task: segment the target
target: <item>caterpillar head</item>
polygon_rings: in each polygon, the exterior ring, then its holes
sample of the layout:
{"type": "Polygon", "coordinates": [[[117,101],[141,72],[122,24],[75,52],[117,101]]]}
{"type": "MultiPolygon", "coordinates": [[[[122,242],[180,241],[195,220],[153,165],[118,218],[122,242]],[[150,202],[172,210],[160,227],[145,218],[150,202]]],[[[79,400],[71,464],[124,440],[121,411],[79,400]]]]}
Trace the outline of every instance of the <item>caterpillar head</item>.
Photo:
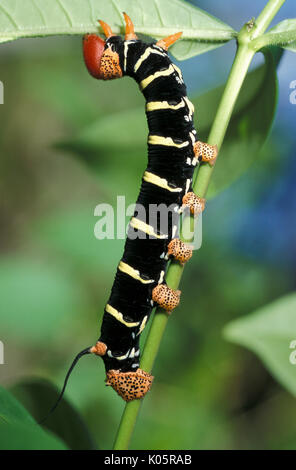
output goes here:
{"type": "MultiPolygon", "coordinates": [[[[100,19],[99,22],[107,39],[105,41],[95,34],[88,34],[83,37],[83,52],[85,63],[90,74],[98,79],[108,80],[122,77],[123,73],[120,64],[120,60],[119,53],[123,45],[123,39],[119,36],[115,36],[112,31],[110,26],[100,19]]],[[[126,25],[125,34],[125,40],[138,39],[134,32],[134,26],[127,14],[123,13],[126,25]]]]}
{"type": "Polygon", "coordinates": [[[105,41],[95,34],[89,34],[84,36],[83,43],[83,53],[86,66],[90,74],[94,77],[98,79],[108,80],[122,77],[122,70],[120,66],[119,54],[116,50],[116,46],[118,42],[122,41],[121,37],[113,36],[105,41]]]}
{"type": "MultiPolygon", "coordinates": [[[[85,63],[90,74],[94,77],[98,79],[108,80],[122,77],[123,73],[120,64],[120,55],[123,49],[123,39],[119,36],[114,35],[110,26],[102,20],[98,20],[106,37],[105,41],[96,34],[88,34],[83,37],[83,52],[85,63]]],[[[138,39],[134,31],[134,26],[129,16],[124,12],[123,14],[125,22],[125,41],[137,40],[138,39]]],[[[179,39],[183,32],[179,32],[160,40],[155,44],[166,50],[179,39]]]]}

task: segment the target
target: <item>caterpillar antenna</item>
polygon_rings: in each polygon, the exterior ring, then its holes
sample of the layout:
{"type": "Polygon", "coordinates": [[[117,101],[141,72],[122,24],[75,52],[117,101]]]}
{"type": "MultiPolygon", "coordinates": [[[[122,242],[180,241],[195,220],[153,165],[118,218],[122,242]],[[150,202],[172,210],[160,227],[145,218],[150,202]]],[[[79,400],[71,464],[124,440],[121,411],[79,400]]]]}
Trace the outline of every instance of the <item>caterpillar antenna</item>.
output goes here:
{"type": "Polygon", "coordinates": [[[55,410],[59,404],[63,397],[69,378],[75,366],[81,357],[87,354],[91,354],[91,347],[88,347],[77,354],[72,363],[66,375],[64,382],[63,387],[57,400],[48,413],[38,424],[40,425],[44,423],[48,418],[55,410]]]}

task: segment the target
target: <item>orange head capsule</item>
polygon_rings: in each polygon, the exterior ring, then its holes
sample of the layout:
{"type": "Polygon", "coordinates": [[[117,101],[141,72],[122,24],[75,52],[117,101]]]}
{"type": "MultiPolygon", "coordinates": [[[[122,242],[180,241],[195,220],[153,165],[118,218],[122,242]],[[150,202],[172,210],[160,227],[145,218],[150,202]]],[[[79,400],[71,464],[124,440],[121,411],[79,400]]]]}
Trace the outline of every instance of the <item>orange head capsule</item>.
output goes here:
{"type": "Polygon", "coordinates": [[[105,48],[105,41],[95,34],[86,34],[83,39],[83,50],[84,60],[87,68],[90,74],[94,77],[99,79],[102,78],[101,73],[101,61],[105,48]]]}
{"type": "Polygon", "coordinates": [[[95,34],[90,34],[83,37],[83,51],[85,63],[90,74],[94,77],[98,79],[108,80],[122,77],[123,74],[120,65],[120,58],[117,49],[122,42],[121,37],[111,36],[105,41],[95,34]]]}

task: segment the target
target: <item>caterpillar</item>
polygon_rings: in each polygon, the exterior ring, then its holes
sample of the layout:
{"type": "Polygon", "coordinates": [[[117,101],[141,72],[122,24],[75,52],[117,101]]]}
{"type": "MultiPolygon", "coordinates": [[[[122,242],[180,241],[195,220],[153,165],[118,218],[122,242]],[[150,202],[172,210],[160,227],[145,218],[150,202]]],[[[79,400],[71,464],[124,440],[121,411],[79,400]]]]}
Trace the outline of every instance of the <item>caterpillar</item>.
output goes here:
{"type": "Polygon", "coordinates": [[[143,176],[135,212],[130,221],[123,256],[119,263],[110,296],[104,311],[100,337],[94,346],[87,348],[77,355],[66,377],[61,397],[64,391],[69,376],[78,359],[85,354],[95,354],[103,359],[106,371],[106,384],[110,386],[126,401],[142,398],[150,389],[153,379],[151,375],[140,368],[140,336],[148,321],[154,306],[158,305],[170,313],[179,303],[181,291],[174,291],[165,283],[165,274],[168,260],[173,258],[184,264],[192,257],[192,249],[177,237],[177,226],[171,216],[166,232],[159,232],[157,218],[151,223],[146,220],[137,209],[140,205],[147,211],[152,204],[162,204],[173,209],[172,213],[178,217],[185,206],[195,217],[204,209],[205,199],[198,197],[192,190],[193,173],[197,164],[202,163],[213,165],[217,156],[217,147],[198,141],[193,123],[194,105],[188,100],[181,70],[168,57],[168,48],[180,38],[181,32],[172,35],[153,43],[146,43],[136,37],[132,21],[127,14],[123,13],[125,24],[125,39],[113,34],[110,26],[103,21],[99,21],[105,35],[105,40],[95,34],[86,34],[83,39],[83,52],[85,64],[90,74],[97,79],[107,80],[130,76],[138,83],[146,101],[146,113],[149,131],[148,140],[148,164],[143,176]],[[132,233],[136,232],[139,236],[133,238],[132,233]]]}

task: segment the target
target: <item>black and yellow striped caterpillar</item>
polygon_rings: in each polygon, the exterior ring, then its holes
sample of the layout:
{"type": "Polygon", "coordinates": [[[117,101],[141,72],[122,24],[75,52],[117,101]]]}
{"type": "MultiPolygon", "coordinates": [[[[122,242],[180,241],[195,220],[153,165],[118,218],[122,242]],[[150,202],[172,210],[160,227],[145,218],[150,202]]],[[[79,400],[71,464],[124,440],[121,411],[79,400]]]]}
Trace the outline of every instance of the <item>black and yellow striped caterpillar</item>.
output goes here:
{"type": "MultiPolygon", "coordinates": [[[[85,63],[90,74],[96,78],[106,80],[118,78],[127,75],[135,79],[146,100],[146,112],[149,130],[148,143],[148,166],[143,175],[141,188],[137,203],[146,209],[147,214],[150,204],[162,204],[173,209],[172,213],[178,214],[187,205],[195,216],[204,209],[205,200],[192,193],[192,180],[194,169],[199,162],[206,162],[213,165],[217,156],[217,148],[201,142],[197,140],[193,122],[194,107],[186,95],[186,89],[180,69],[172,63],[167,53],[168,47],[178,39],[182,33],[176,33],[155,43],[148,44],[138,39],[135,34],[133,25],[128,15],[124,13],[126,28],[125,39],[114,35],[110,27],[102,20],[100,23],[106,37],[105,41],[95,34],[86,35],[83,40],[83,50],[85,63]]],[[[129,230],[144,235],[137,237],[127,236],[123,257],[119,263],[110,297],[105,308],[101,330],[101,335],[95,346],[83,350],[75,359],[66,377],[62,395],[70,373],[77,361],[82,355],[91,353],[101,356],[105,365],[107,377],[106,382],[126,401],[142,398],[150,388],[153,379],[151,375],[139,368],[140,349],[139,344],[140,335],[146,324],[153,308],[157,303],[169,313],[179,304],[180,291],[174,291],[165,284],[165,273],[168,259],[173,257],[183,264],[192,256],[192,250],[177,237],[177,225],[170,219],[166,234],[158,230],[157,217],[154,224],[149,224],[136,209],[129,225],[129,230]]]]}

